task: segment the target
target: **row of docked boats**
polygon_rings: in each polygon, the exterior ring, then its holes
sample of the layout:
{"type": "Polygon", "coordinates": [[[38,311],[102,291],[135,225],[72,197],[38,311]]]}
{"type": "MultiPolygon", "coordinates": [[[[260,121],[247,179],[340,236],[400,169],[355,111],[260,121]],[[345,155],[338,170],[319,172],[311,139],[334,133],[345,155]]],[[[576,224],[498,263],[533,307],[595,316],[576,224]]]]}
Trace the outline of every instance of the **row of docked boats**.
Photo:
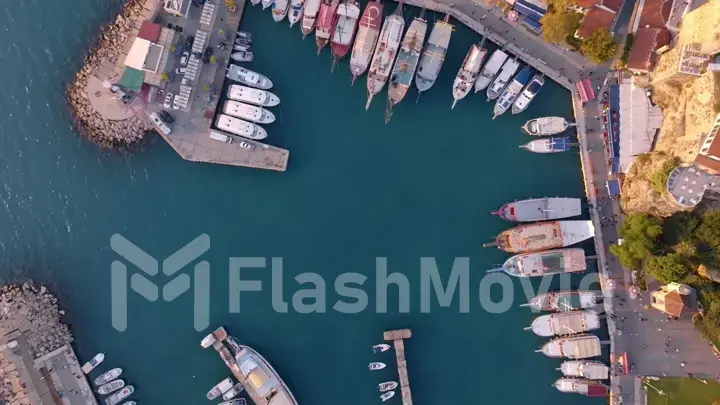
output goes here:
{"type": "MultiPolygon", "coordinates": [[[[119,379],[123,371],[122,368],[114,368],[96,377],[93,381],[94,385],[97,386],[97,393],[104,396],[109,395],[105,400],[106,405],[116,405],[127,398],[134,393],[134,387],[131,385],[127,385],[123,379],[119,379]]],[[[105,357],[105,353],[100,353],[82,367],[83,373],[88,374],[103,362],[105,357]]],[[[136,401],[126,401],[121,405],[136,405],[136,401]]]]}
{"type": "Polygon", "coordinates": [[[609,391],[608,386],[597,380],[608,380],[610,368],[602,362],[586,359],[601,355],[601,342],[596,336],[584,333],[601,328],[601,316],[593,308],[602,302],[602,294],[597,291],[579,290],[581,291],[566,291],[550,292],[536,296],[523,306],[537,310],[554,312],[536,318],[526,330],[531,330],[536,334],[543,337],[560,336],[544,344],[538,351],[549,357],[570,359],[561,364],[558,369],[564,375],[554,383],[555,388],[562,392],[579,394],[591,397],[606,397],[609,391]]]}
{"type": "MultiPolygon", "coordinates": [[[[395,394],[395,390],[398,386],[398,383],[395,381],[387,381],[378,384],[378,390],[381,392],[380,399],[384,402],[392,398],[395,394]]],[[[390,350],[391,346],[385,343],[375,345],[372,347],[373,353],[381,353],[390,350]]],[[[369,370],[373,371],[380,370],[386,368],[386,364],[382,362],[371,362],[368,366],[369,370]]]]}
{"type": "Polygon", "coordinates": [[[214,400],[222,395],[223,402],[219,405],[238,405],[245,404],[245,399],[233,399],[245,390],[241,383],[234,383],[232,379],[229,377],[224,379],[210,389],[206,395],[208,400],[214,400]]]}

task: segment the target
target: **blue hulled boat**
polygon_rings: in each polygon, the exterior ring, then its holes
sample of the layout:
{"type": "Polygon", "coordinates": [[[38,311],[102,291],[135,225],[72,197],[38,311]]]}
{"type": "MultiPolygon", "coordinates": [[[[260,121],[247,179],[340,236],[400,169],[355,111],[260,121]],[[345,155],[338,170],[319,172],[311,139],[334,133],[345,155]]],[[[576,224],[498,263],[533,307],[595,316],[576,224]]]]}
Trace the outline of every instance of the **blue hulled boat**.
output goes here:
{"type": "Polygon", "coordinates": [[[502,92],[495,105],[493,119],[507,111],[532,78],[533,70],[530,66],[527,66],[518,73],[513,80],[502,92]]]}

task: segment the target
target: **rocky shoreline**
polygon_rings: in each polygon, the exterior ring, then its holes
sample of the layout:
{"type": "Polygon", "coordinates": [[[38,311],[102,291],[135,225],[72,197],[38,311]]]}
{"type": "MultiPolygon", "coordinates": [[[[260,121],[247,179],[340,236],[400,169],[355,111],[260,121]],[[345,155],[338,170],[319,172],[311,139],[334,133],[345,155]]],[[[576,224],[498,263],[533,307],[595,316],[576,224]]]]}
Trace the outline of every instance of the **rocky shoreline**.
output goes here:
{"type": "Polygon", "coordinates": [[[35,357],[39,357],[55,350],[73,341],[73,336],[68,326],[60,321],[65,312],[59,308],[56,297],[47,291],[46,287],[42,286],[38,288],[30,282],[20,284],[8,284],[0,287],[0,330],[5,334],[17,330],[25,337],[35,357]]]}
{"type": "Polygon", "coordinates": [[[66,94],[73,116],[73,123],[78,132],[94,143],[103,148],[109,149],[127,146],[140,141],[153,127],[147,122],[135,116],[128,119],[116,121],[104,118],[97,112],[92,107],[86,93],[86,88],[89,78],[103,61],[115,64],[131,35],[137,19],[139,18],[145,4],[145,0],[129,0],[115,20],[102,28],[97,42],[92,48],[85,60],[83,66],[72,81],[67,85],[66,94]]]}

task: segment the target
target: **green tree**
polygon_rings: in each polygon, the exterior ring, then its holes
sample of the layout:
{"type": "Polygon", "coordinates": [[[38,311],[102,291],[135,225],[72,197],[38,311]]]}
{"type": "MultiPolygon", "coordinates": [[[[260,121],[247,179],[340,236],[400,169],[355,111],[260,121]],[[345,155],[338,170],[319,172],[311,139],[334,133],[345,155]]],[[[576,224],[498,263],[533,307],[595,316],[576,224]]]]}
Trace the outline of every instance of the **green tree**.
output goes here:
{"type": "Polygon", "coordinates": [[[612,36],[606,28],[599,28],[591,33],[588,37],[584,39],[581,48],[581,53],[597,63],[602,63],[611,60],[616,53],[617,45],[612,36]]]}
{"type": "Polygon", "coordinates": [[[663,240],[670,245],[675,245],[688,240],[699,225],[699,218],[689,212],[683,211],[674,213],[671,217],[666,219],[663,225],[663,240]]]}
{"type": "Polygon", "coordinates": [[[698,239],[708,246],[716,250],[720,249],[720,211],[716,211],[712,212],[708,212],[703,215],[701,223],[696,232],[698,239]]]}
{"type": "Polygon", "coordinates": [[[216,64],[217,62],[217,58],[214,56],[210,56],[209,61],[211,62],[209,63],[216,64]]]}
{"type": "Polygon", "coordinates": [[[649,178],[654,190],[660,193],[664,192],[666,188],[666,184],[669,176],[672,171],[678,166],[678,158],[672,158],[663,163],[662,167],[650,175],[649,178]]]}
{"type": "Polygon", "coordinates": [[[176,49],[176,45],[174,44],[173,44],[171,46],[170,44],[169,50],[172,54],[173,51],[174,53],[176,49]]]}
{"type": "Polygon", "coordinates": [[[686,259],[679,254],[674,253],[662,256],[652,256],[647,259],[644,264],[644,269],[646,273],[652,276],[660,282],[666,284],[673,282],[678,282],[682,281],[684,277],[692,271],[692,268],[686,259]]]}
{"type": "Polygon", "coordinates": [[[203,87],[204,91],[210,91],[210,84],[205,83],[203,87]]]}
{"type": "Polygon", "coordinates": [[[167,81],[169,80],[168,73],[166,72],[162,72],[160,76],[161,81],[167,81]]]}
{"type": "Polygon", "coordinates": [[[642,261],[656,252],[660,246],[659,239],[663,232],[662,220],[644,213],[634,213],[627,216],[623,222],[619,231],[619,236],[623,239],[622,244],[617,244],[610,246],[610,252],[617,257],[621,264],[625,267],[633,269],[640,269],[642,266],[642,261]]]}

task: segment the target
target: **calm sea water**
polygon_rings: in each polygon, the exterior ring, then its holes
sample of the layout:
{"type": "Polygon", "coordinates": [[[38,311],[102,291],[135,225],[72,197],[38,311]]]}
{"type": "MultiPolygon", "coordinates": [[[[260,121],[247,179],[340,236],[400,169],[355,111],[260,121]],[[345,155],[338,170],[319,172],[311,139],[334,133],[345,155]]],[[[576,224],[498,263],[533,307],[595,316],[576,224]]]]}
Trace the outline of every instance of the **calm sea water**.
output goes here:
{"type": "MultiPolygon", "coordinates": [[[[109,249],[110,235],[120,233],[157,257],[165,257],[203,232],[211,236],[211,249],[205,256],[212,268],[211,325],[225,325],[233,334],[265,354],[276,366],[302,404],[377,404],[376,383],[395,378],[392,356],[371,356],[370,346],[380,340],[383,329],[411,327],[415,337],[406,344],[414,399],[419,404],[502,403],[600,404],[551,389],[558,362],[532,352],[544,341],[521,329],[532,321],[532,313],[516,307],[501,316],[487,313],[480,308],[477,287],[484,270],[506,259],[506,254],[480,246],[509,225],[487,214],[510,199],[550,195],[581,196],[579,160],[575,153],[547,156],[527,153],[516,146],[530,140],[518,130],[523,121],[535,116],[572,114],[566,91],[549,82],[526,113],[490,120],[492,106],[480,95],[470,96],[451,111],[451,83],[466,51],[479,36],[458,25],[441,75],[434,88],[416,103],[414,89],[397,109],[390,125],[383,124],[384,94],[365,112],[365,78],[351,87],[346,61],[331,75],[329,52],[316,57],[314,39],[301,40],[299,29],[273,23],[268,12],[247,9],[242,28],[254,32],[255,69],[270,76],[283,103],[276,111],[280,121],[268,127],[272,142],[292,150],[289,170],[284,174],[184,162],[162,141],[154,140],[146,151],[129,155],[101,152],[74,133],[62,95],[100,23],[108,21],[119,2],[25,0],[6,3],[0,16],[0,112],[0,201],[0,248],[5,279],[32,277],[51,286],[60,296],[75,333],[78,353],[85,360],[102,350],[107,353],[105,367],[124,366],[126,379],[138,388],[134,397],[142,404],[205,404],[204,392],[228,373],[215,353],[199,348],[201,335],[192,328],[192,298],[187,294],[170,303],[150,303],[131,295],[129,329],[122,334],[111,328],[109,266],[118,256],[109,249]],[[329,307],[338,298],[331,286],[336,275],[350,270],[370,277],[364,288],[374,303],[375,257],[387,257],[389,270],[406,274],[412,283],[411,313],[398,314],[396,292],[391,288],[389,313],[377,315],[372,308],[357,315],[274,313],[269,290],[241,295],[241,314],[228,314],[228,258],[232,256],[284,257],[285,300],[299,288],[293,277],[309,270],[326,277],[329,307]],[[433,304],[431,314],[420,313],[419,258],[436,257],[442,275],[449,275],[453,257],[471,258],[471,313],[459,313],[457,299],[449,309],[433,304]],[[366,363],[380,359],[391,364],[384,372],[368,373],[366,363]]],[[[243,277],[270,281],[270,270],[253,270],[243,277]]],[[[516,279],[514,294],[518,305],[525,298],[516,279]]],[[[169,281],[158,275],[159,285],[169,281]]]]}

